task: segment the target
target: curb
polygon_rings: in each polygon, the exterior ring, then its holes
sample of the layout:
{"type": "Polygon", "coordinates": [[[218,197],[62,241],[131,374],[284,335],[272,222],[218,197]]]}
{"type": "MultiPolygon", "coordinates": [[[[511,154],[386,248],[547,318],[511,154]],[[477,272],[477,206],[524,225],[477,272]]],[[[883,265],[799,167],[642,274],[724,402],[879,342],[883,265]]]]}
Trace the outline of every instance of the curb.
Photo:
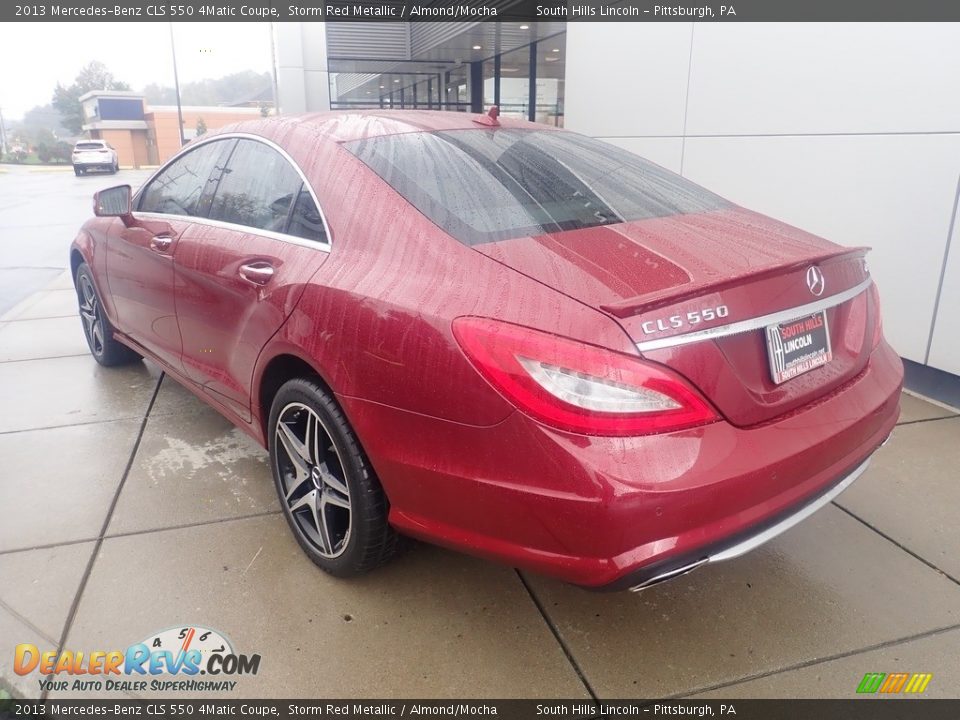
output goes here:
{"type": "Polygon", "coordinates": [[[64,270],[48,283],[32,294],[23,299],[0,316],[0,322],[9,322],[16,319],[17,315],[30,308],[34,304],[40,300],[42,295],[55,290],[71,288],[56,287],[57,284],[63,281],[64,276],[69,274],[69,268],[64,268],[64,270]]]}

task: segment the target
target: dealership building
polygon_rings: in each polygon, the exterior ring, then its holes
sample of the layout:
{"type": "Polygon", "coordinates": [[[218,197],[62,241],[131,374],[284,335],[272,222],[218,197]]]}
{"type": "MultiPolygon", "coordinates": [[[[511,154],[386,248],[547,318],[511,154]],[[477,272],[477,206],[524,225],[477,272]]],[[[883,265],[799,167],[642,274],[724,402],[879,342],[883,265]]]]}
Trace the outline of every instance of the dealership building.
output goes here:
{"type": "Polygon", "coordinates": [[[835,24],[542,22],[479,23],[317,22],[274,25],[279,107],[285,113],[330,109],[393,108],[479,112],[496,103],[505,116],[522,117],[597,137],[652,160],[741,204],[842,244],[872,246],[868,262],[882,292],[886,335],[908,364],[908,379],[930,392],[951,379],[936,370],[960,376],[960,224],[957,220],[960,165],[960,99],[951,68],[960,67],[960,26],[953,24],[835,24]]]}

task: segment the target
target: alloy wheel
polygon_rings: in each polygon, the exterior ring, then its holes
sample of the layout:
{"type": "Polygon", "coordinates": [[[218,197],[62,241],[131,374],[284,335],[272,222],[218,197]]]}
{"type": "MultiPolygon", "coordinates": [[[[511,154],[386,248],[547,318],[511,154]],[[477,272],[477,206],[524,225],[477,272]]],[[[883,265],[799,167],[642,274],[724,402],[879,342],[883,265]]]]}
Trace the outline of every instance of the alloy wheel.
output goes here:
{"type": "Polygon", "coordinates": [[[92,283],[84,274],[79,277],[80,294],[80,313],[84,326],[84,330],[93,353],[98,356],[103,353],[104,343],[104,328],[99,301],[92,283]]]}
{"type": "Polygon", "coordinates": [[[318,553],[327,558],[334,558],[343,553],[349,541],[352,515],[349,489],[340,455],[321,419],[311,408],[301,403],[293,402],[285,406],[279,415],[276,426],[276,449],[277,463],[282,483],[284,499],[296,526],[318,553]]]}

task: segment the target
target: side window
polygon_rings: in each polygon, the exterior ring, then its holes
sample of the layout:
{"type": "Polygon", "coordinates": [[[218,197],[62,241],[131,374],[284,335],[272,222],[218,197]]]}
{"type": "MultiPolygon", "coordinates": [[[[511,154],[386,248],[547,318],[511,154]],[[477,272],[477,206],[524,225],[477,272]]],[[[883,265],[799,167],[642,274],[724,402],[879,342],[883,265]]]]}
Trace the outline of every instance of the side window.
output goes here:
{"type": "Polygon", "coordinates": [[[287,232],[288,234],[314,241],[323,242],[327,240],[326,232],[321,215],[310,193],[305,186],[301,186],[296,203],[292,212],[287,232]]]}
{"type": "Polygon", "coordinates": [[[293,205],[298,202],[302,184],[300,176],[283,156],[265,144],[249,140],[240,140],[224,171],[214,197],[209,216],[213,219],[259,229],[282,233],[286,232],[288,218],[293,205]]]}
{"type": "Polygon", "coordinates": [[[141,196],[138,209],[144,212],[190,216],[206,216],[210,195],[234,140],[223,140],[204,144],[177,159],[151,181],[141,196]]]}

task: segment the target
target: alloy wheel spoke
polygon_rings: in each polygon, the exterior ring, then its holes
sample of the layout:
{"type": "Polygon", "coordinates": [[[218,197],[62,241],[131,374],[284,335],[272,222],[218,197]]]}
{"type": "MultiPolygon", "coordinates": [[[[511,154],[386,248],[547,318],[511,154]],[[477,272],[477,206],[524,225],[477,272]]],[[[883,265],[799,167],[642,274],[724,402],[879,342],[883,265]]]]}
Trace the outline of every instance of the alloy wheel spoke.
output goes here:
{"type": "Polygon", "coordinates": [[[317,466],[324,484],[337,492],[344,497],[349,498],[349,491],[346,484],[330,472],[328,465],[325,461],[317,466]]]}
{"type": "Polygon", "coordinates": [[[88,336],[92,336],[94,325],[96,321],[96,316],[91,312],[81,307],[80,313],[88,336]]]}
{"type": "Polygon", "coordinates": [[[318,509],[318,501],[319,491],[315,490],[311,490],[290,506],[291,513],[294,513],[304,508],[308,509],[319,537],[322,550],[327,553],[331,553],[331,546],[329,541],[329,537],[325,523],[321,518],[321,514],[318,509]]]}
{"type": "Polygon", "coordinates": [[[319,420],[313,413],[308,411],[307,417],[305,438],[304,439],[304,446],[307,453],[307,459],[310,464],[316,465],[319,461],[319,435],[321,430],[319,420]]]}
{"type": "Polygon", "coordinates": [[[289,505],[296,492],[311,482],[311,478],[309,474],[302,475],[298,472],[298,476],[291,485],[287,493],[285,498],[289,505]]]}
{"type": "Polygon", "coordinates": [[[310,463],[309,454],[305,446],[296,436],[292,429],[281,419],[277,424],[277,436],[283,445],[286,452],[290,460],[294,465],[297,471],[299,477],[309,477],[310,472],[309,469],[310,463]]]}
{"type": "Polygon", "coordinates": [[[344,497],[336,491],[329,490],[323,494],[323,502],[332,505],[349,510],[350,510],[350,503],[348,498],[344,497]]]}
{"type": "Polygon", "coordinates": [[[99,318],[97,303],[91,284],[85,278],[81,280],[80,293],[81,291],[80,307],[80,315],[85,327],[86,333],[91,340],[95,340],[97,336],[97,326],[99,318]]]}
{"type": "Polygon", "coordinates": [[[98,321],[95,321],[92,327],[92,332],[94,340],[95,339],[97,347],[101,347],[103,344],[103,340],[102,323],[98,321]]]}
{"type": "Polygon", "coordinates": [[[334,549],[328,524],[328,520],[326,511],[328,500],[325,494],[320,494],[316,515],[319,519],[318,526],[322,544],[328,553],[332,553],[334,549]]]}

